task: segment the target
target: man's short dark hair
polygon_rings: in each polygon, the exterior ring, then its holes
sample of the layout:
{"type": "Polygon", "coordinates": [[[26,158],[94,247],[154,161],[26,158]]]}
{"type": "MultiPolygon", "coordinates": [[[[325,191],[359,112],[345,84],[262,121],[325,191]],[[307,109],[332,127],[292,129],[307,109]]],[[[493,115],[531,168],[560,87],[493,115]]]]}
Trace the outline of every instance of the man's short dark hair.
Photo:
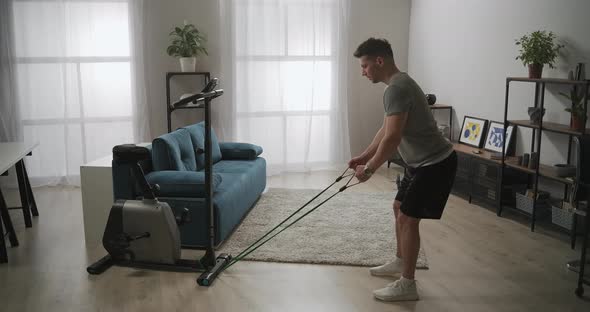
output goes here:
{"type": "Polygon", "coordinates": [[[377,39],[371,37],[359,45],[353,55],[357,58],[361,58],[362,56],[379,57],[389,57],[393,58],[393,54],[391,46],[387,40],[383,39],[377,39]]]}

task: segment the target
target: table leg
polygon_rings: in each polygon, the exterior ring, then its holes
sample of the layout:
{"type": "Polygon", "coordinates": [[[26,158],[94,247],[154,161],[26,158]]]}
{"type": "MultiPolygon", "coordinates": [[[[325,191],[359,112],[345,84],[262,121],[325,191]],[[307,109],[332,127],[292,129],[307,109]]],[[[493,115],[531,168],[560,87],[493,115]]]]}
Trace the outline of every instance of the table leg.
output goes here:
{"type": "MultiPolygon", "coordinates": [[[[7,205],[2,192],[0,188],[0,213],[2,221],[2,222],[6,228],[9,238],[12,247],[15,247],[19,245],[19,243],[9,214],[7,205]]],[[[2,241],[4,238],[4,232],[2,232],[2,241]]]]}
{"type": "Polygon", "coordinates": [[[32,189],[30,183],[28,175],[24,161],[22,163],[24,176],[29,197],[28,198],[30,204],[31,204],[30,208],[33,216],[39,216],[39,215],[36,203],[32,189]]]}
{"type": "Polygon", "coordinates": [[[24,169],[24,162],[21,158],[16,164],[17,177],[22,208],[25,221],[25,225],[27,228],[32,227],[31,212],[31,204],[29,200],[30,196],[26,181],[24,169]]]}

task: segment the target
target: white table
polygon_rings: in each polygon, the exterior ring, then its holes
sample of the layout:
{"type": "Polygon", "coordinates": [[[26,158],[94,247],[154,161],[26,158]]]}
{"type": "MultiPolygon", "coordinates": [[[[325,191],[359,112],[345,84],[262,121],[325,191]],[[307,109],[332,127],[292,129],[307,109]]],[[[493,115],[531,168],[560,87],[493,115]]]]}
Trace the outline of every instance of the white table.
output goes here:
{"type": "Polygon", "coordinates": [[[106,224],[110,210],[114,202],[113,195],[112,168],[112,156],[110,155],[83,165],[80,168],[82,204],[84,225],[85,240],[87,247],[93,247],[101,243],[106,224]]]}
{"type": "Polygon", "coordinates": [[[20,209],[23,211],[26,227],[32,227],[31,212],[33,216],[38,216],[38,211],[29,180],[24,161],[24,157],[31,154],[32,150],[40,144],[37,142],[8,142],[4,143],[0,143],[0,174],[5,174],[11,167],[15,166],[19,188],[22,207],[8,207],[0,188],[0,263],[4,263],[8,261],[4,236],[4,231],[2,224],[6,227],[8,236],[12,247],[16,247],[19,243],[8,212],[9,209],[20,209]]]}

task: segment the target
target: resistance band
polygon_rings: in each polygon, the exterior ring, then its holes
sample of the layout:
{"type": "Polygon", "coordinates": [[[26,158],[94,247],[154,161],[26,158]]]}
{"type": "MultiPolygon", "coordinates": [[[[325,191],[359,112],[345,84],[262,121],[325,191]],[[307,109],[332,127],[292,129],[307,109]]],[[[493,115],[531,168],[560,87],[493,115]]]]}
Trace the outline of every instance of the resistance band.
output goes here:
{"type": "Polygon", "coordinates": [[[355,183],[349,185],[350,181],[354,178],[354,173],[346,175],[345,174],[349,169],[347,168],[335,181],[310,200],[280,223],[272,229],[265,234],[255,242],[249,246],[232,259],[230,263],[224,268],[224,270],[230,267],[242,259],[291,226],[315,210],[336,195],[341,192],[347,189],[360,183],[360,182],[355,183]],[[263,241],[262,240],[286,222],[296,214],[308,205],[318,197],[325,192],[336,183],[349,176],[350,178],[345,185],[340,188],[338,192],[335,193],[314,207],[291,223],[286,226],[278,232],[270,237],[263,241]],[[256,246],[261,240],[262,242],[256,246]]]}

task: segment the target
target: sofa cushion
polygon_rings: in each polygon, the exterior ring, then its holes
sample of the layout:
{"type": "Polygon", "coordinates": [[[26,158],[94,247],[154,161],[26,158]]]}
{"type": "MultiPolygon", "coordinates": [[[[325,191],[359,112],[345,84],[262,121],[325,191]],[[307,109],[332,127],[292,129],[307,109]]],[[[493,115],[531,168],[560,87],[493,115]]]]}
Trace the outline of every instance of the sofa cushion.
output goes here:
{"type": "MultiPolygon", "coordinates": [[[[205,172],[187,171],[155,171],[146,175],[146,180],[152,185],[157,183],[160,189],[155,195],[165,197],[205,197],[205,172]]],[[[214,173],[212,177],[212,189],[214,193],[217,187],[221,183],[222,179],[221,175],[214,173]]]]}
{"type": "MultiPolygon", "coordinates": [[[[216,186],[213,201],[215,221],[215,246],[228,238],[254,204],[266,186],[266,163],[263,158],[259,157],[252,161],[222,161],[214,165],[214,171],[221,176],[221,183],[216,186]],[[237,162],[241,164],[233,166],[237,162]]],[[[209,242],[208,211],[203,197],[168,197],[160,196],[159,200],[169,203],[175,214],[180,214],[183,208],[189,209],[192,222],[180,227],[182,245],[200,247],[206,246],[209,242]]]]}
{"type": "MultiPolygon", "coordinates": [[[[195,150],[199,148],[205,150],[205,122],[201,122],[190,126],[182,127],[190,132],[190,137],[195,150]]],[[[218,141],[215,132],[212,127],[211,131],[212,163],[214,164],[222,159],[222,155],[218,141]]],[[[196,150],[195,152],[197,166],[197,170],[203,170],[205,166],[205,154],[196,154],[196,150]]]]}
{"type": "Polygon", "coordinates": [[[152,162],[154,171],[170,170],[185,171],[196,171],[197,167],[195,157],[195,152],[192,145],[190,135],[188,131],[184,129],[178,129],[170,133],[165,134],[153,140],[152,145],[152,162]]]}
{"type": "Polygon", "coordinates": [[[260,146],[248,143],[221,142],[220,147],[223,159],[224,160],[253,160],[263,152],[263,150],[260,146]]]}
{"type": "Polygon", "coordinates": [[[213,171],[218,174],[231,173],[244,174],[246,175],[250,173],[249,171],[258,164],[251,160],[223,160],[213,165],[213,171]]]}
{"type": "Polygon", "coordinates": [[[254,160],[245,161],[227,161],[223,160],[214,165],[214,171],[222,176],[222,182],[218,185],[216,194],[214,196],[214,202],[215,206],[220,208],[218,214],[218,234],[221,240],[226,239],[249,211],[266,187],[266,162],[263,158],[259,157],[254,160]]]}

